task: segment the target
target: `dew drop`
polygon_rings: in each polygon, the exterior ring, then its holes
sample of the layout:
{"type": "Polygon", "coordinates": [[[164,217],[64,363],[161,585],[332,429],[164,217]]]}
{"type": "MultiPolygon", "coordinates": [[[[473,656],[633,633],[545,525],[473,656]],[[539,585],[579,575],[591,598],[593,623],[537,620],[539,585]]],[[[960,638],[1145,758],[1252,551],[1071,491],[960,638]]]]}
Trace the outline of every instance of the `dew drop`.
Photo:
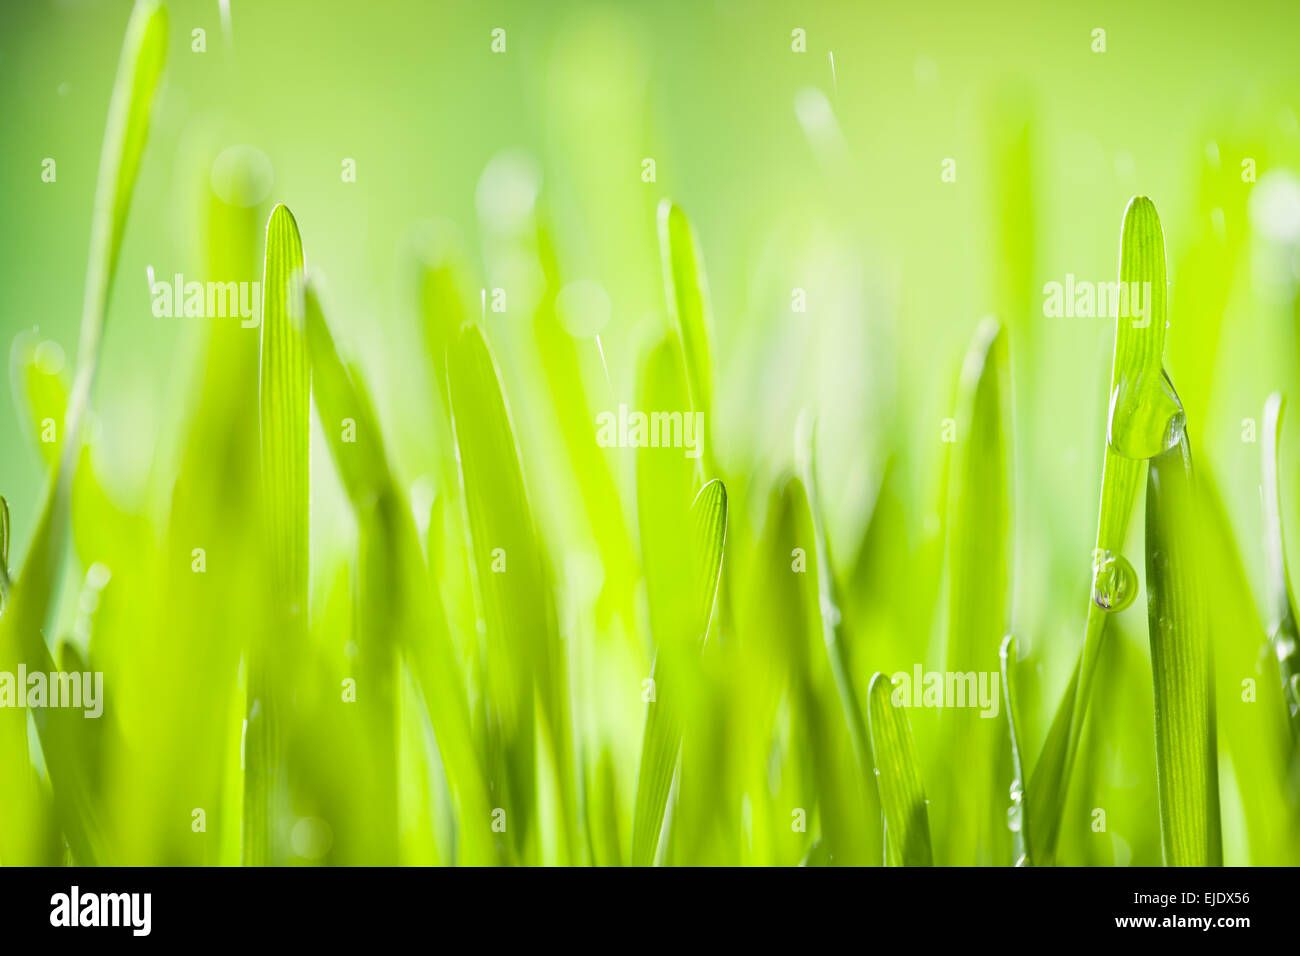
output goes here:
{"type": "Polygon", "coordinates": [[[1099,548],[1094,554],[1092,577],[1092,602],[1103,610],[1114,612],[1124,611],[1133,601],[1137,591],[1137,576],[1130,562],[1121,554],[1099,548]]]}
{"type": "Polygon", "coordinates": [[[1135,379],[1123,378],[1116,385],[1111,394],[1107,441],[1110,448],[1127,459],[1142,460],[1156,457],[1178,444],[1182,438],[1186,422],[1183,407],[1167,375],[1162,372],[1158,386],[1152,387],[1139,376],[1135,379]]]}

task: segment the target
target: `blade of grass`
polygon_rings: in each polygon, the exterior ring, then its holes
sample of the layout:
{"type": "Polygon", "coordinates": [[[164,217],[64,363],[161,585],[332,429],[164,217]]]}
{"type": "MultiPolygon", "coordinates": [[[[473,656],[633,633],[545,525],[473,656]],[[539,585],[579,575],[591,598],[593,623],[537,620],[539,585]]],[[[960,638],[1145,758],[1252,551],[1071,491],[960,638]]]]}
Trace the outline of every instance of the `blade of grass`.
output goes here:
{"type": "Polygon", "coordinates": [[[931,866],[933,862],[927,805],[919,769],[919,760],[906,714],[902,706],[895,706],[891,699],[893,692],[891,681],[885,674],[877,672],[870,683],[868,697],[871,748],[880,798],[888,833],[887,845],[890,859],[895,866],[931,866]]]}
{"type": "Polygon", "coordinates": [[[548,575],[526,489],[519,452],[496,365],[480,327],[468,323],[448,350],[446,362],[453,433],[458,458],[476,591],[484,623],[483,654],[486,677],[488,729],[493,790],[509,801],[507,829],[517,854],[526,859],[536,859],[536,783],[533,712],[535,690],[540,700],[541,724],[554,761],[560,799],[562,861],[572,861],[580,850],[565,659],[557,636],[548,575]]]}
{"type": "MultiPolygon", "coordinates": [[[[31,671],[54,671],[54,661],[42,637],[63,561],[70,481],[81,446],[81,429],[90,401],[106,319],[108,298],[119,255],[130,201],[149,129],[154,100],[166,55],[167,19],[165,8],[154,0],[141,0],[132,8],[110,102],[95,198],[80,337],[79,362],[62,430],[60,459],[48,476],[40,514],[24,568],[0,627],[0,670],[21,659],[31,671]]],[[[57,802],[75,812],[61,814],[63,827],[79,861],[92,864],[105,850],[108,837],[100,824],[77,765],[63,756],[77,752],[75,746],[61,747],[59,738],[76,733],[63,711],[39,709],[35,715],[53,786],[64,790],[57,802]]],[[[7,858],[14,863],[30,855],[32,835],[9,834],[9,829],[42,816],[33,805],[34,792],[22,783],[15,787],[17,806],[0,806],[0,848],[8,848],[7,858]]],[[[27,767],[26,713],[18,709],[1,720],[5,725],[0,765],[27,767]]]]}
{"type": "Polygon", "coordinates": [[[1190,450],[1185,433],[1178,445],[1152,459],[1147,484],[1146,547],[1149,629],[1154,689],[1157,775],[1164,860],[1168,866],[1217,866],[1222,864],[1213,675],[1200,566],[1201,541],[1190,450]]]}
{"type": "MultiPolygon", "coordinates": [[[[1010,373],[1005,329],[990,317],[978,325],[962,370],[957,425],[958,440],[951,463],[948,545],[949,602],[947,668],[952,673],[992,673],[999,643],[1008,630],[1011,600],[1012,500],[1010,373]]],[[[1004,860],[1011,846],[1003,807],[995,800],[970,799],[969,793],[990,794],[998,791],[1007,759],[1007,739],[1000,721],[987,719],[971,709],[954,709],[943,714],[952,751],[970,758],[969,772],[942,780],[939,824],[947,864],[991,864],[1004,860]]]]}
{"type": "Polygon", "coordinates": [[[705,429],[700,438],[703,453],[701,460],[704,475],[714,474],[712,444],[708,439],[712,422],[712,371],[709,342],[709,311],[707,284],[697,241],[685,213],[669,200],[665,199],[659,205],[658,220],[660,248],[670,312],[683,349],[692,410],[704,415],[705,429]]]}
{"type": "Polygon", "coordinates": [[[1035,817],[1029,830],[1037,843],[1030,852],[1037,865],[1049,865],[1053,860],[1061,814],[1086,714],[1097,657],[1110,614],[1120,612],[1136,591],[1136,578],[1123,550],[1146,459],[1164,450],[1181,432],[1184,417],[1160,369],[1166,328],[1167,290],[1163,232],[1154,205],[1147,197],[1134,197],[1126,208],[1122,226],[1119,277],[1121,287],[1137,291],[1136,299],[1118,313],[1110,395],[1110,407],[1090,599],[1081,652],[1030,780],[1028,807],[1035,817]]]}
{"type": "Polygon", "coordinates": [[[272,838],[278,829],[276,819],[287,796],[284,729],[292,696],[293,664],[302,656],[306,635],[308,571],[308,518],[311,379],[303,332],[305,319],[303,246],[296,223],[288,208],[281,203],[272,210],[267,226],[262,289],[260,407],[259,432],[263,499],[262,512],[270,563],[271,628],[254,637],[248,656],[247,718],[243,862],[257,867],[279,860],[282,852],[272,838]]]}
{"type": "Polygon", "coordinates": [[[1008,817],[1013,836],[1016,866],[1033,866],[1033,861],[1030,852],[1030,845],[1028,801],[1024,781],[1029,780],[1022,754],[1022,738],[1019,728],[1024,726],[1019,711],[1019,695],[1015,688],[1016,679],[1017,650],[1015,636],[1008,634],[1001,645],[1000,656],[1005,702],[1009,729],[1014,775],[1011,791],[1012,804],[1008,817]]]}
{"type": "Polygon", "coordinates": [[[1285,398],[1275,391],[1269,396],[1264,409],[1261,477],[1271,596],[1276,623],[1272,632],[1272,643],[1278,659],[1283,694],[1294,739],[1300,740],[1300,699],[1297,695],[1296,676],[1300,671],[1300,630],[1297,626],[1294,595],[1291,586],[1285,551],[1285,541],[1282,524],[1280,444],[1285,398]]]}
{"type": "Polygon", "coordinates": [[[685,729],[684,723],[691,689],[697,686],[692,672],[698,669],[698,654],[708,634],[720,576],[727,525],[727,498],[724,484],[715,478],[700,490],[690,508],[689,528],[678,530],[688,543],[690,578],[683,582],[686,592],[683,604],[689,610],[688,631],[662,638],[655,666],[655,698],[648,703],[635,802],[631,865],[648,866],[654,862],[664,831],[664,817],[685,729]]]}

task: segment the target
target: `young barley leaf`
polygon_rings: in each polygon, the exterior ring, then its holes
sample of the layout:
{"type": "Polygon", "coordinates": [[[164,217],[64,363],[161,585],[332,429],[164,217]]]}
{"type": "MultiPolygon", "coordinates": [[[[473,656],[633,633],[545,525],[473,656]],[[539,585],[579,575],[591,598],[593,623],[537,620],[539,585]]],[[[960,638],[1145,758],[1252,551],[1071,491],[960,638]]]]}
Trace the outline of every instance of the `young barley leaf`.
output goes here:
{"type": "Polygon", "coordinates": [[[1146,544],[1149,631],[1154,689],[1157,774],[1164,862],[1170,866],[1217,866],[1222,864],[1218,784],[1213,671],[1200,566],[1202,546],[1190,450],[1185,435],[1179,444],[1151,460],[1147,489],[1146,544]]]}
{"type": "Polygon", "coordinates": [[[904,707],[894,705],[891,699],[893,688],[889,678],[878,671],[871,681],[868,700],[872,757],[877,773],[877,784],[886,824],[890,859],[895,866],[931,866],[932,858],[927,802],[919,771],[919,760],[904,707]]]}

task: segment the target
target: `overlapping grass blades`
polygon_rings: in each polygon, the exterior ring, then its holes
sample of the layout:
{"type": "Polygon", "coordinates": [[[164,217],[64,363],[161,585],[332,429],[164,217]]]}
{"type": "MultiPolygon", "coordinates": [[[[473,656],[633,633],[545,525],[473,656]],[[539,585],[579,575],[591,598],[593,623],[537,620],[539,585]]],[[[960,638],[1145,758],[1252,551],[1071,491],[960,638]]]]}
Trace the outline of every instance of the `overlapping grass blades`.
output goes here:
{"type": "Polygon", "coordinates": [[[1149,627],[1154,688],[1157,776],[1164,860],[1169,866],[1213,866],[1222,865],[1213,671],[1200,563],[1203,545],[1188,438],[1183,434],[1178,444],[1152,459],[1148,476],[1146,518],[1146,556],[1149,627]]]}
{"type": "Polygon", "coordinates": [[[933,862],[927,805],[916,748],[904,708],[892,702],[893,686],[885,674],[877,672],[873,677],[868,691],[871,751],[876,773],[876,780],[886,824],[886,842],[890,863],[903,866],[931,866],[933,862]]]}
{"type": "Polygon", "coordinates": [[[681,589],[670,600],[684,610],[684,616],[676,619],[686,630],[660,635],[653,678],[654,697],[648,701],[635,803],[631,863],[636,866],[652,865],[660,845],[666,808],[685,729],[685,717],[690,705],[689,695],[698,687],[699,651],[707,635],[717,593],[724,551],[727,525],[727,498],[724,484],[716,479],[706,483],[692,502],[688,526],[678,526],[677,534],[686,545],[681,552],[690,576],[674,578],[681,589]]]}
{"type": "Polygon", "coordinates": [[[1136,586],[1131,566],[1122,554],[1146,459],[1165,450],[1182,431],[1183,414],[1162,372],[1161,363],[1166,327],[1167,288],[1163,232],[1153,203],[1147,197],[1132,198],[1125,211],[1121,235],[1119,280],[1121,288],[1137,290],[1136,297],[1119,310],[1110,394],[1110,407],[1090,599],[1081,654],[1050,728],[1028,789],[1032,860],[1042,866],[1053,861],[1060,818],[1087,711],[1092,679],[1110,615],[1118,611],[1103,607],[1113,593],[1124,589],[1130,601],[1136,586]]]}
{"type": "MultiPolygon", "coordinates": [[[[988,317],[977,328],[962,371],[956,442],[951,464],[948,536],[949,605],[947,671],[958,674],[994,672],[998,647],[1010,624],[1012,542],[1012,435],[1010,373],[1006,333],[999,322],[988,317]]],[[[945,713],[950,750],[970,757],[968,772],[945,777],[941,814],[944,851],[948,861],[962,865],[999,862],[1007,857],[1009,837],[1003,814],[993,805],[963,799],[964,791],[995,792],[1005,778],[1008,759],[1007,738],[1002,720],[983,718],[973,709],[957,709],[945,713]]]]}
{"type": "MultiPolygon", "coordinates": [[[[131,12],[111,98],[96,189],[76,376],[63,424],[60,459],[48,477],[39,519],[22,573],[0,626],[0,669],[12,670],[17,661],[24,661],[31,670],[52,671],[55,663],[42,637],[64,552],[70,484],[81,446],[81,428],[88,409],[105,326],[108,298],[117,264],[130,201],[148,133],[155,95],[166,56],[167,14],[157,0],[140,0],[131,12]]],[[[102,856],[107,837],[75,758],[77,729],[65,712],[40,709],[35,717],[52,781],[60,791],[59,821],[78,861],[90,864],[102,856]]],[[[49,849],[38,824],[26,833],[9,832],[27,820],[41,821],[45,815],[35,777],[29,770],[17,769],[17,779],[0,809],[0,854],[9,862],[35,861],[49,849]]],[[[0,718],[0,763],[15,768],[28,768],[25,712],[16,709],[0,718]]]]}
{"type": "Polygon", "coordinates": [[[476,592],[483,621],[482,658],[485,680],[487,760],[493,794],[505,812],[507,840],[521,860],[536,860],[538,834],[531,831],[537,797],[533,715],[535,690],[542,727],[553,759],[559,795],[561,861],[573,861],[579,851],[576,827],[576,800],[565,661],[558,637],[545,556],[542,552],[527,495],[518,450],[496,367],[480,326],[467,323],[449,347],[446,360],[451,414],[469,535],[476,592]]]}

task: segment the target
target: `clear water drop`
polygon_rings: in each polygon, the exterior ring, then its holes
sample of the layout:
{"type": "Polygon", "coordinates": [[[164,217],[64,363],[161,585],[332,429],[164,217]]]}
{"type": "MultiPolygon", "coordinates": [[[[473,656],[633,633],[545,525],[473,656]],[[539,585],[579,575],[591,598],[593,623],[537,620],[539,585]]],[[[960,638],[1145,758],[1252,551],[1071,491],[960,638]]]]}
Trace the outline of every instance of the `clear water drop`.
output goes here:
{"type": "Polygon", "coordinates": [[[1162,370],[1158,382],[1151,382],[1144,376],[1122,377],[1111,393],[1107,440],[1109,448],[1126,458],[1140,460],[1153,458],[1171,449],[1181,441],[1187,423],[1183,406],[1167,375],[1162,370]]]}
{"type": "Polygon", "coordinates": [[[1132,604],[1137,592],[1137,576],[1130,562],[1121,554],[1099,548],[1094,554],[1092,573],[1092,602],[1103,610],[1118,613],[1132,604]]]}

